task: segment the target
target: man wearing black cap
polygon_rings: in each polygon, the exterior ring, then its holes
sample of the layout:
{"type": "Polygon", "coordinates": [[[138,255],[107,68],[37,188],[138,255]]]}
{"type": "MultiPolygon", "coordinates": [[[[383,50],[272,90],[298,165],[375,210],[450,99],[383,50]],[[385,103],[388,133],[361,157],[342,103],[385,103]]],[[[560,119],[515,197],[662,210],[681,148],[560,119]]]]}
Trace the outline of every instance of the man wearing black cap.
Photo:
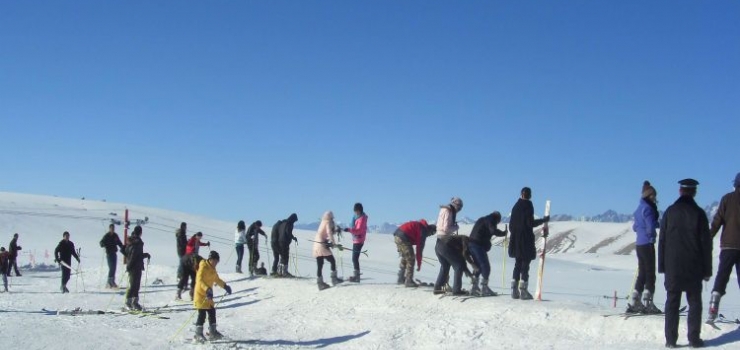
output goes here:
{"type": "Polygon", "coordinates": [[[696,188],[699,183],[693,179],[685,179],[680,181],[680,197],[664,212],[659,240],[658,271],[665,274],[665,280],[664,284],[667,292],[667,299],[665,307],[665,329],[666,347],[675,349],[678,336],[679,314],[679,309],[682,293],[685,292],[689,303],[688,324],[688,338],[690,347],[703,347],[704,343],[700,337],[701,327],[702,297],[702,279],[708,281],[712,274],[712,242],[706,213],[695,203],[696,188]]]}
{"type": "Polygon", "coordinates": [[[508,249],[509,257],[514,258],[515,262],[511,285],[512,292],[511,297],[515,299],[529,300],[533,299],[532,295],[528,292],[528,284],[530,264],[537,256],[535,241],[534,228],[543,224],[549,221],[549,216],[539,219],[534,219],[534,208],[531,201],[532,193],[530,187],[524,187],[520,192],[520,198],[513,207],[511,212],[510,223],[511,234],[508,249]]]}
{"type": "Polygon", "coordinates": [[[720,261],[710,301],[708,321],[712,322],[717,318],[720,299],[726,292],[726,287],[734,266],[740,274],[740,172],[735,176],[734,185],[734,191],[729,193],[722,197],[718,210],[713,219],[711,226],[711,232],[713,239],[721,228],[723,229],[720,241],[720,261]]]}

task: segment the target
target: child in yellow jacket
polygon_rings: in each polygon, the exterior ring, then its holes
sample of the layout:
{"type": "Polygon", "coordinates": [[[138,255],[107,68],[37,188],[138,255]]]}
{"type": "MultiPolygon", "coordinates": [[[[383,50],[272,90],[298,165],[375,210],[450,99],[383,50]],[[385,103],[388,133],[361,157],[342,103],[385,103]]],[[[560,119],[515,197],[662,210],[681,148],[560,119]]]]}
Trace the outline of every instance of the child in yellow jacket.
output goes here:
{"type": "Polygon", "coordinates": [[[217,340],[224,336],[217,331],[215,304],[213,300],[213,294],[212,287],[216,284],[225,290],[227,294],[231,294],[231,289],[217,274],[216,267],[220,260],[219,254],[215,251],[211,251],[207,260],[202,260],[199,265],[196,277],[194,296],[194,306],[198,312],[198,317],[196,321],[195,340],[201,342],[206,340],[203,331],[206,315],[208,315],[209,323],[209,340],[217,340]]]}

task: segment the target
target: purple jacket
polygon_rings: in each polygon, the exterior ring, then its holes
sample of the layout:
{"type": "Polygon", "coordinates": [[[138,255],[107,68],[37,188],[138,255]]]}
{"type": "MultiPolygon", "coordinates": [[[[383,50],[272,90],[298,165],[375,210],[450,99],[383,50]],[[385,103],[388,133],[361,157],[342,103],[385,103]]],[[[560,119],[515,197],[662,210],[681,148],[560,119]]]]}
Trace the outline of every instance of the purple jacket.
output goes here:
{"type": "Polygon", "coordinates": [[[633,229],[636,233],[636,245],[639,246],[650,244],[655,244],[657,235],[656,229],[659,227],[657,206],[649,202],[643,198],[634,213],[634,220],[633,229]]]}

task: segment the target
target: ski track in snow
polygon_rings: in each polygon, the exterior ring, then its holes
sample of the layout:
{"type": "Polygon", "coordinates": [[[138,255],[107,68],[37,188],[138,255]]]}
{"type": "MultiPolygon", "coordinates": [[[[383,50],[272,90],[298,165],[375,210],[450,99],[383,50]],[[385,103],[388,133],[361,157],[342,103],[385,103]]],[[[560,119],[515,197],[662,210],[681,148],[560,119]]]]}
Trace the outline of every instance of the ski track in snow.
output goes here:
{"type": "MultiPolygon", "coordinates": [[[[64,230],[69,230],[77,247],[82,247],[82,274],[73,276],[68,284],[71,294],[59,294],[59,271],[24,271],[24,276],[11,278],[11,293],[0,293],[0,335],[8,346],[18,349],[291,349],[320,348],[351,349],[626,349],[663,348],[663,317],[629,318],[601,316],[624,311],[624,299],[614,309],[609,298],[615,290],[621,298],[629,292],[636,262],[634,255],[584,254],[586,249],[620,234],[623,235],[598,251],[616,250],[635,238],[624,233],[630,224],[552,223],[551,234],[566,232],[580,243],[573,253],[548,255],[543,302],[512,300],[508,295],[464,300],[448,297],[438,299],[427,286],[414,289],[394,285],[398,256],[391,235],[369,235],[366,245],[370,257],[362,257],[363,284],[347,283],[319,292],[314,281],[315,265],[310,253],[314,232],[296,231],[300,244],[291,248],[291,273],[295,270],[292,260],[298,252],[298,269],[306,279],[251,279],[234,272],[233,223],[158,209],[129,206],[133,219],[150,218],[144,229],[145,250],[154,256],[142,282],[141,303],[151,309],[167,305],[159,310],[167,319],[126,314],[83,315],[50,315],[46,310],[121,310],[124,291],[112,291],[102,288],[107,271],[98,243],[114,211],[122,219],[122,204],[14,194],[0,193],[0,231],[9,241],[13,231],[21,233],[19,244],[24,247],[19,263],[27,263],[33,250],[37,263],[52,261],[44,256],[45,249],[52,253],[64,230]],[[221,277],[231,285],[235,293],[222,299],[223,290],[215,287],[219,330],[234,341],[199,345],[190,344],[194,320],[191,303],[174,303],[176,264],[173,229],[182,221],[188,222],[191,233],[203,231],[224,260],[218,267],[221,277]],[[165,285],[150,285],[156,279],[161,279],[165,285]],[[43,215],[17,214],[19,210],[43,215]]],[[[708,345],[725,350],[740,346],[740,327],[719,323],[719,331],[703,325],[702,334],[708,345]]],[[[499,245],[489,252],[492,265],[490,287],[506,294],[513,261],[508,258],[502,281],[502,249],[499,245]]],[[[730,318],[740,317],[737,284],[734,274],[720,311],[730,318]]],[[[438,266],[435,259],[414,276],[426,282],[435,280],[438,266]]],[[[352,270],[349,254],[337,255],[340,275],[347,277],[352,270]]],[[[655,299],[661,308],[665,298],[660,275],[655,299]]],[[[686,320],[682,317],[679,344],[685,344],[686,320]]],[[[260,244],[262,259],[267,265],[268,253],[264,239],[260,244]]],[[[434,258],[433,241],[429,240],[424,256],[434,258]]],[[[117,281],[123,277],[120,260],[117,281]]],[[[709,291],[704,290],[704,303],[708,303],[709,291]]],[[[469,233],[470,225],[462,227],[461,233],[469,233]]],[[[329,269],[325,264],[324,275],[328,277],[329,269]]]]}

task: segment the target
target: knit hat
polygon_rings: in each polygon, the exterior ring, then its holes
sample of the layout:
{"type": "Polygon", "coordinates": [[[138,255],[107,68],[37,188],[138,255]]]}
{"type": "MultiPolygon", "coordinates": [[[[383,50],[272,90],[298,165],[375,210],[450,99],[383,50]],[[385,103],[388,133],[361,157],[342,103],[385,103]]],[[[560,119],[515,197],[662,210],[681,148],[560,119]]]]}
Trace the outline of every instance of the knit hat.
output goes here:
{"type": "Polygon", "coordinates": [[[654,187],[653,187],[649,181],[645,180],[642,187],[642,198],[648,198],[652,196],[657,196],[657,193],[654,187]]]}
{"type": "Polygon", "coordinates": [[[736,188],[740,188],[740,173],[738,173],[735,178],[734,181],[734,187],[736,188]]]}
{"type": "Polygon", "coordinates": [[[211,259],[220,261],[220,256],[218,252],[213,250],[211,251],[210,251],[208,259],[211,259]]]}
{"type": "Polygon", "coordinates": [[[460,212],[462,210],[463,206],[463,201],[458,197],[453,197],[450,202],[450,205],[454,208],[456,212],[460,212]]]}

